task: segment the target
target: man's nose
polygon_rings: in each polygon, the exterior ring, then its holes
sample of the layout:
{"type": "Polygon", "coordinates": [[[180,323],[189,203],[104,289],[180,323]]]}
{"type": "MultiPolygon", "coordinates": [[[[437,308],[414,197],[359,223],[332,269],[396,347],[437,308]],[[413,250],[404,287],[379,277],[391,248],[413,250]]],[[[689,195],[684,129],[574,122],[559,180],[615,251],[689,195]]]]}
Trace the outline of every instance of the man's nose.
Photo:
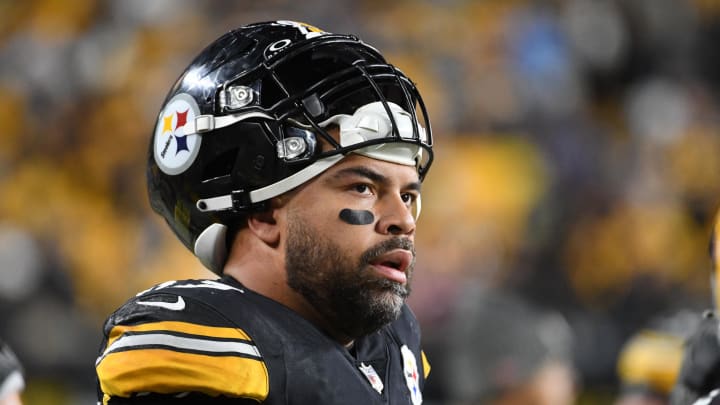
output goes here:
{"type": "Polygon", "coordinates": [[[386,196],[381,206],[380,217],[377,224],[378,233],[390,235],[410,235],[414,234],[416,223],[412,210],[402,198],[400,195],[386,196]]]}

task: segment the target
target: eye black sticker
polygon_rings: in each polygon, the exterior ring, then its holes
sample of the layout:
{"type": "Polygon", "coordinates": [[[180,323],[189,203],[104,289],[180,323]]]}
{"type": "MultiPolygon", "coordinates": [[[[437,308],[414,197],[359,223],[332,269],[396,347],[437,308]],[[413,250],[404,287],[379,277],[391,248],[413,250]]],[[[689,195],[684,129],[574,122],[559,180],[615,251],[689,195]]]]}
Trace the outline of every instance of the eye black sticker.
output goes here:
{"type": "Polygon", "coordinates": [[[354,210],[345,208],[341,210],[339,214],[339,218],[345,222],[352,225],[368,225],[373,223],[375,219],[373,213],[369,211],[365,210],[354,210]]]}

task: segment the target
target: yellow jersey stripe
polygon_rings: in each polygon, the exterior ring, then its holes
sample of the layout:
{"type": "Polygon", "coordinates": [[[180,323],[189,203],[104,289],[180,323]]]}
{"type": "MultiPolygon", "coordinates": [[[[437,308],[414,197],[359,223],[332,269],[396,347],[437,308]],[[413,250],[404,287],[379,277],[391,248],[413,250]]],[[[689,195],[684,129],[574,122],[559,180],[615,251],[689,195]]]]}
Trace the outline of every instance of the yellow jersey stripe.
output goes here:
{"type": "Polygon", "coordinates": [[[198,392],[213,396],[223,395],[233,397],[242,397],[263,401],[269,393],[269,380],[267,368],[261,360],[233,356],[212,356],[154,348],[147,348],[109,353],[97,366],[97,374],[105,397],[128,397],[134,393],[150,392],[162,394],[189,392],[198,392]]]}
{"type": "Polygon", "coordinates": [[[424,378],[427,379],[428,376],[430,372],[431,367],[430,364],[427,359],[425,352],[421,350],[421,356],[423,367],[424,378]]]}
{"type": "Polygon", "coordinates": [[[118,325],[112,328],[108,340],[108,346],[112,345],[113,342],[128,332],[148,332],[152,331],[165,332],[176,332],[210,337],[211,338],[227,338],[251,340],[249,336],[242,330],[238,328],[220,327],[201,325],[193,323],[174,321],[164,321],[160,322],[153,322],[130,326],[126,325],[118,325]]]}

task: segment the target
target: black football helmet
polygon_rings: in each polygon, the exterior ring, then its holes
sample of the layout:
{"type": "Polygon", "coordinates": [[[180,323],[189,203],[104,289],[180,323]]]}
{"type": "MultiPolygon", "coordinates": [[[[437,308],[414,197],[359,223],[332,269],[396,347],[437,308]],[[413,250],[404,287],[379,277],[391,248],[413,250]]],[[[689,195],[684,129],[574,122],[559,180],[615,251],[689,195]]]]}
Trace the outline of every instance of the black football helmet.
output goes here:
{"type": "Polygon", "coordinates": [[[321,173],[351,152],[416,167],[421,181],[432,163],[432,134],[425,106],[415,85],[397,68],[387,63],[380,53],[354,36],[328,33],[307,24],[289,21],[275,21],[248,25],[229,32],[212,43],[197,56],[172,87],[158,116],[148,155],[147,181],[151,207],[164,218],[185,246],[193,252],[208,269],[221,273],[227,254],[225,237],[228,228],[250,211],[265,209],[268,200],[300,185],[321,173]],[[339,126],[339,136],[333,137],[325,130],[330,126],[339,126]]]}

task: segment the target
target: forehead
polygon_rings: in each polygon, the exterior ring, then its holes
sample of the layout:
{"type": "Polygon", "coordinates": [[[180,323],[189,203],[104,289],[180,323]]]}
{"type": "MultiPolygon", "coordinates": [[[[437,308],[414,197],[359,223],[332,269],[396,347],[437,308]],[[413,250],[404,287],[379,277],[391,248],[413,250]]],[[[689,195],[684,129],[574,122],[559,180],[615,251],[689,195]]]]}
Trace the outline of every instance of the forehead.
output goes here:
{"type": "Polygon", "coordinates": [[[354,173],[349,169],[362,168],[386,178],[388,182],[395,183],[400,183],[401,187],[411,183],[419,183],[419,177],[415,167],[385,161],[368,157],[354,153],[350,153],[339,162],[322,174],[320,178],[333,178],[348,173],[354,173]]]}

